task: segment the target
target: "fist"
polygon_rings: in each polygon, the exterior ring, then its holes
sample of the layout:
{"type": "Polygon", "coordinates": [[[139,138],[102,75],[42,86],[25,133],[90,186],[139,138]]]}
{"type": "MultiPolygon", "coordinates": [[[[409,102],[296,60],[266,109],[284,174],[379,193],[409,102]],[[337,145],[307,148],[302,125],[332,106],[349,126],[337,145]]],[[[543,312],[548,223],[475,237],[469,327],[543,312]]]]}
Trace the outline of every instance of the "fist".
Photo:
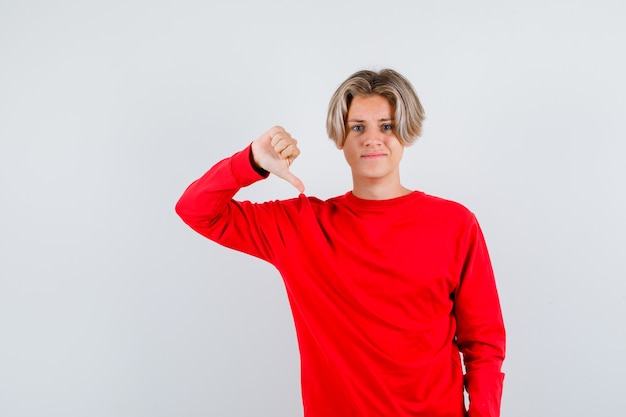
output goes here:
{"type": "Polygon", "coordinates": [[[299,190],[300,193],[304,192],[304,186],[301,180],[290,172],[290,167],[294,160],[300,155],[300,151],[297,145],[297,141],[283,128],[279,126],[275,126],[262,135],[252,143],[252,154],[254,163],[259,167],[287,181],[299,190]]]}

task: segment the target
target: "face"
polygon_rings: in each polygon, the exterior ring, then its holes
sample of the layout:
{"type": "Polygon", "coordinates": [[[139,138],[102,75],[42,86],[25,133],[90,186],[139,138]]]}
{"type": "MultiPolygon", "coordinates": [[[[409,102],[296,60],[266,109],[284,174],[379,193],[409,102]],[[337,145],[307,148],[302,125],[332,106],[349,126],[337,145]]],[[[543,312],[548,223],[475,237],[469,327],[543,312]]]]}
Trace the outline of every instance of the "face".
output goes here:
{"type": "Polygon", "coordinates": [[[362,181],[377,181],[386,180],[391,181],[393,185],[399,184],[400,179],[399,172],[399,164],[403,154],[404,147],[395,134],[394,115],[394,110],[390,102],[384,97],[380,95],[370,95],[366,96],[354,96],[347,114],[346,138],[343,145],[339,147],[344,153],[346,160],[350,166],[355,183],[362,181]]]}

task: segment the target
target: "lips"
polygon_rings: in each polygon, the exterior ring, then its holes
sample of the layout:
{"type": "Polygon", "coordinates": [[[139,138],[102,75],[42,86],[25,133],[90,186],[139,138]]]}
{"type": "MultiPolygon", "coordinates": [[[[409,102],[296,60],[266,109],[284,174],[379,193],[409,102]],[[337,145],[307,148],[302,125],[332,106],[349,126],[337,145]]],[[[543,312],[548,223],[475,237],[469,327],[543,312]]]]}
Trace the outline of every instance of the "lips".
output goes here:
{"type": "Polygon", "coordinates": [[[362,158],[367,159],[376,159],[384,157],[387,154],[383,153],[370,153],[362,155],[362,158]]]}

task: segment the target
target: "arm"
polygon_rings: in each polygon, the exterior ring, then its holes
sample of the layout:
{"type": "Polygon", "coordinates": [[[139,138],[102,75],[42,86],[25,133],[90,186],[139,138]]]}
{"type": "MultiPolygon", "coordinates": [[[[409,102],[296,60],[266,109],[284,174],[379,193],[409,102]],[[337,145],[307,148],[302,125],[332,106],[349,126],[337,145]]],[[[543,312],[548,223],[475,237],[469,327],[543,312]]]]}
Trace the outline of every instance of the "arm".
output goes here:
{"type": "Polygon", "coordinates": [[[219,162],[186,189],[176,205],[176,212],[191,228],[206,237],[228,247],[271,261],[283,245],[293,223],[290,219],[297,218],[291,211],[291,206],[280,202],[257,204],[246,202],[239,202],[232,199],[239,189],[249,185],[273,173],[299,186],[302,191],[304,186],[289,170],[290,163],[300,154],[295,140],[279,126],[269,130],[244,150],[219,162]]]}
{"type": "Polygon", "coordinates": [[[457,320],[457,342],[463,357],[466,370],[465,385],[470,401],[468,417],[499,417],[504,374],[500,373],[505,354],[505,330],[493,272],[484,238],[476,220],[472,215],[472,222],[465,238],[467,251],[462,272],[461,282],[455,298],[455,312],[457,320]]]}

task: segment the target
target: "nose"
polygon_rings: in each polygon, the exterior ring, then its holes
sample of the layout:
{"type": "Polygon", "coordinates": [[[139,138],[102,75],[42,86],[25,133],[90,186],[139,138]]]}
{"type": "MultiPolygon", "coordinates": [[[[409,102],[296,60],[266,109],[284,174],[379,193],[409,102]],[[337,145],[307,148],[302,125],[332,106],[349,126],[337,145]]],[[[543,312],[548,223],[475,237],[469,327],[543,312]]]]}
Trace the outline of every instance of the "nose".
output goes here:
{"type": "Polygon", "coordinates": [[[376,130],[372,129],[371,129],[363,135],[363,145],[367,147],[373,147],[378,146],[382,144],[382,133],[376,130]]]}

